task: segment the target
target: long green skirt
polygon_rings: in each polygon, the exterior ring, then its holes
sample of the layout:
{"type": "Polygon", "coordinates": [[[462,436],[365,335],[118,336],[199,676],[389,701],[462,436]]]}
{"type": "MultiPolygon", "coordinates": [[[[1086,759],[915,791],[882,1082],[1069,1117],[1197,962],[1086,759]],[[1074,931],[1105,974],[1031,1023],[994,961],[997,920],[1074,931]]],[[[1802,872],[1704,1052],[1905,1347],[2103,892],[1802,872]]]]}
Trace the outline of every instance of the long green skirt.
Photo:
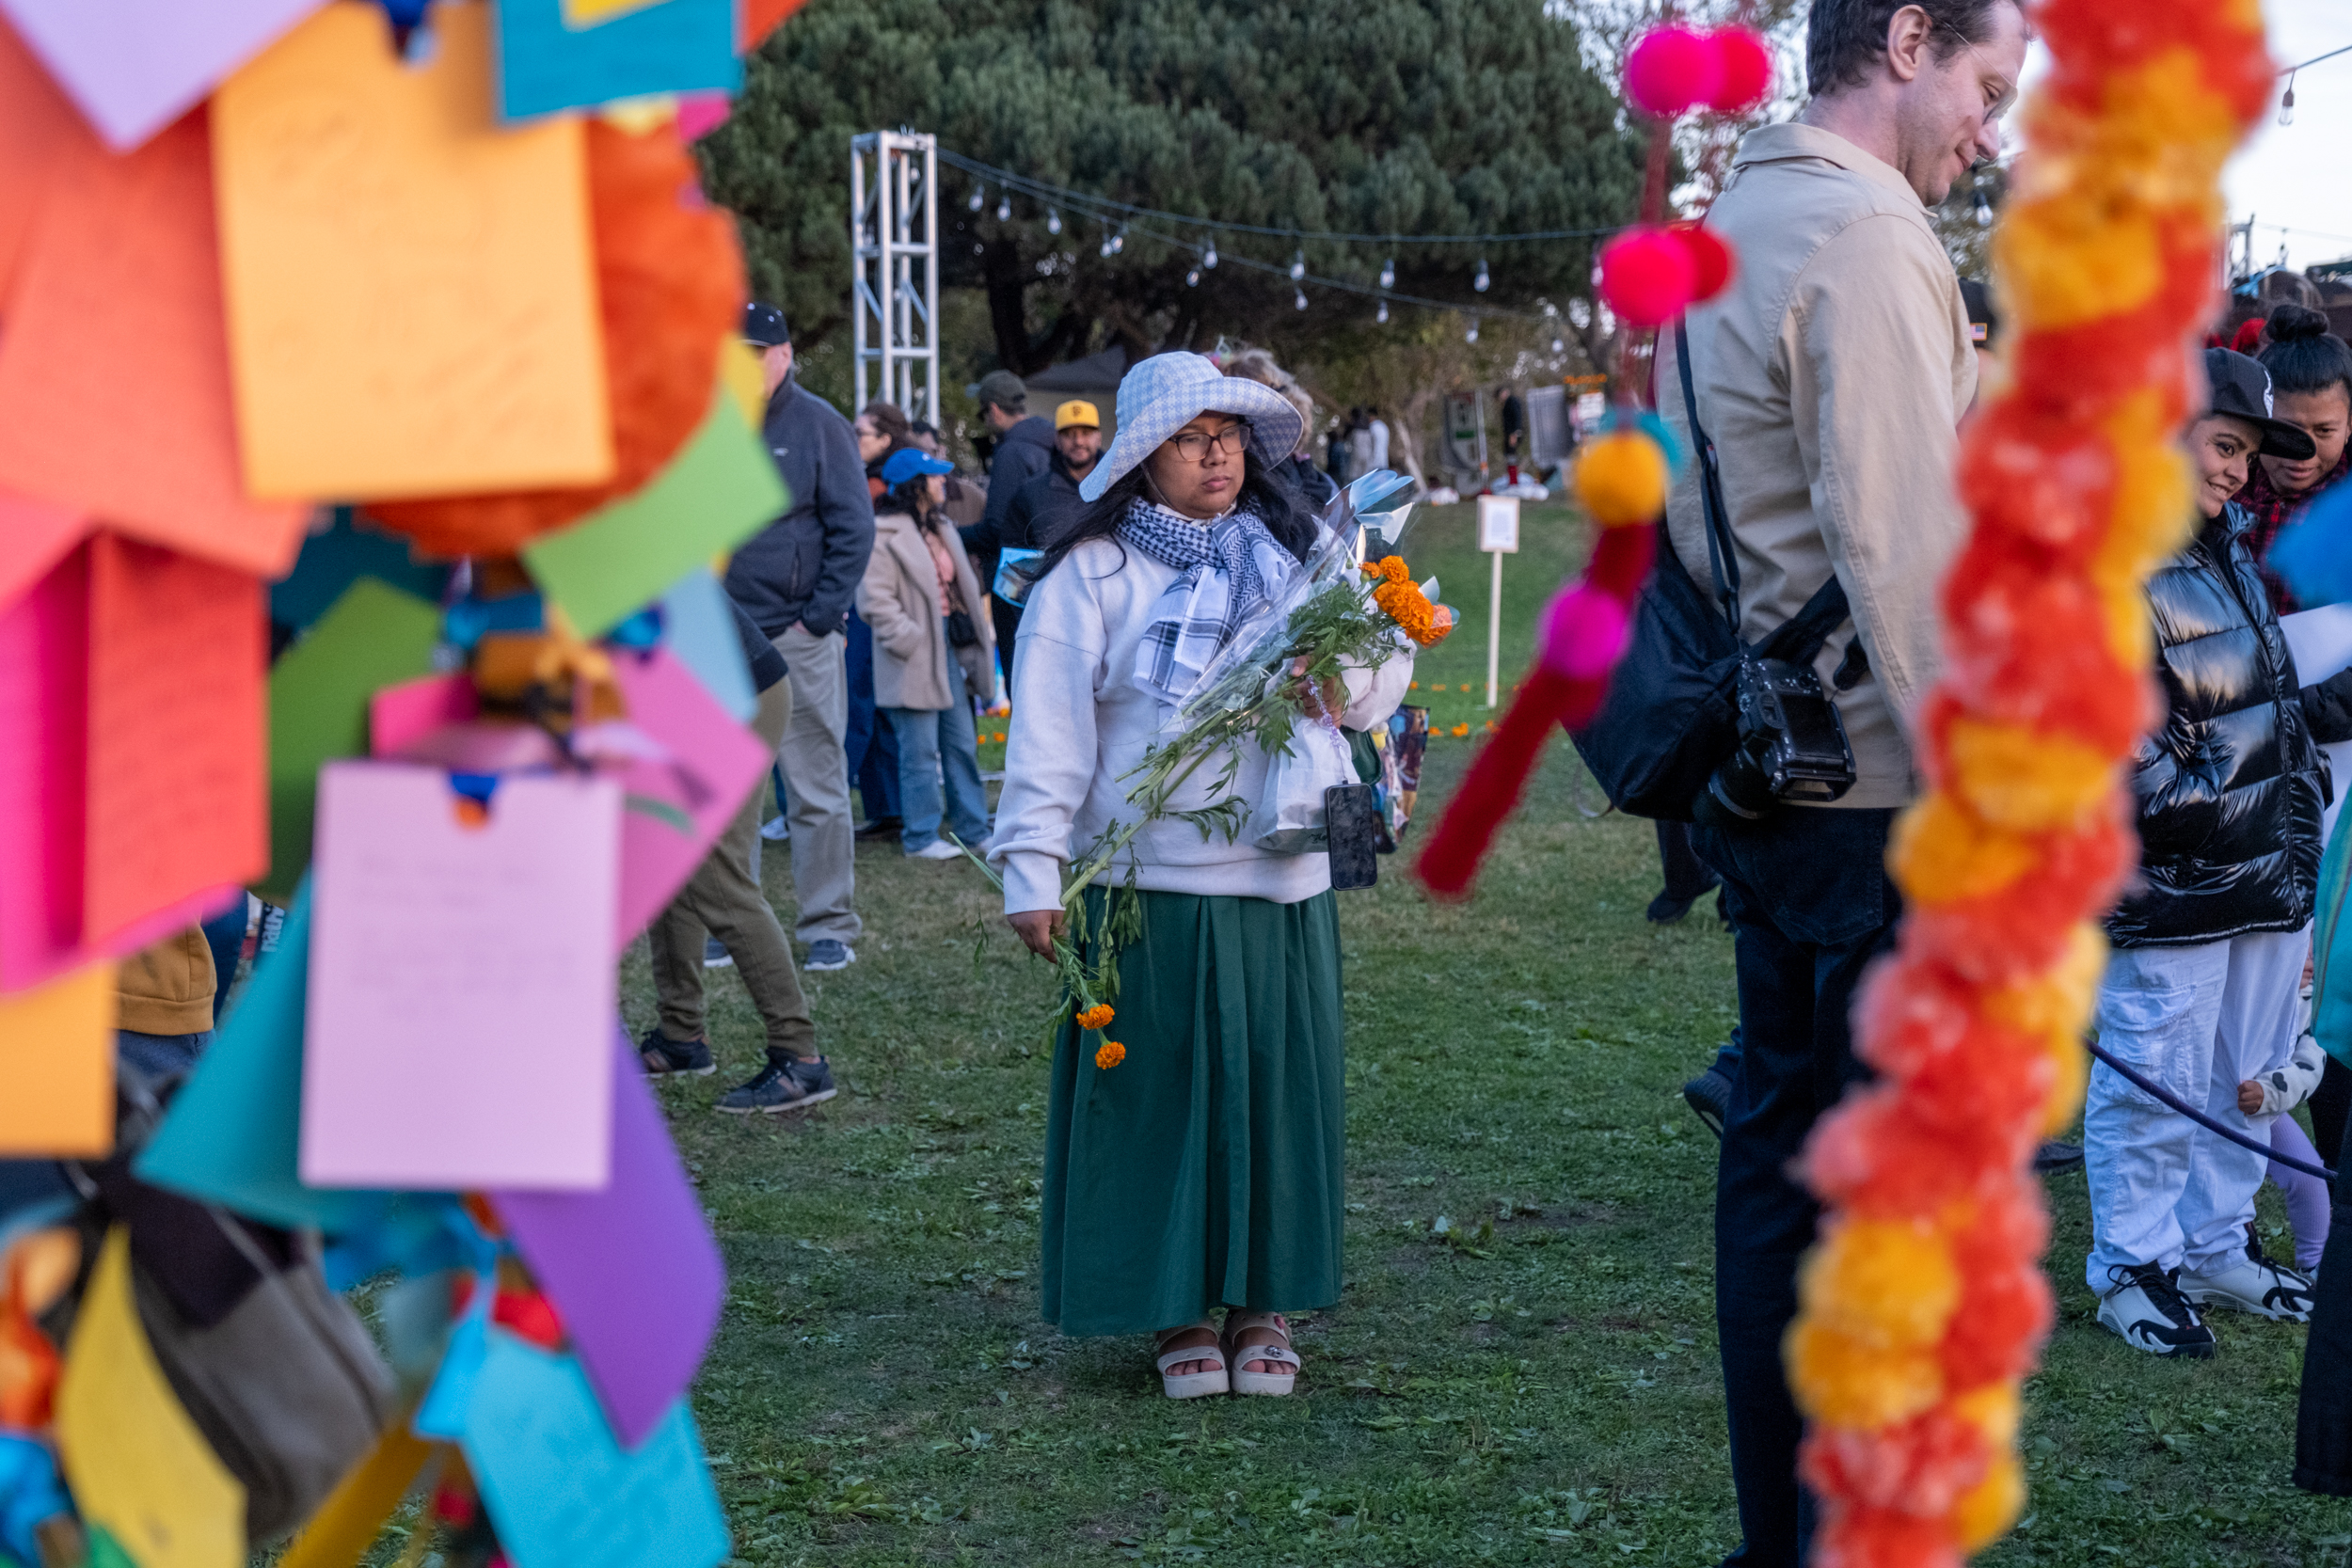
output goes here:
{"type": "Polygon", "coordinates": [[[1333,894],[1286,905],[1252,898],[1142,892],[1143,937],[1121,953],[1115,1023],[1102,1035],[1066,1027],[1056,1045],[1041,1212],[1043,1315],[1069,1335],[1136,1334],[1193,1322],[1219,1305],[1276,1312],[1311,1309],[1336,1301],[1342,1284],[1343,1069],[1340,952],[1333,894]],[[1127,1047],[1120,1066],[1098,1069],[1092,1055],[1105,1034],[1127,1047]]]}

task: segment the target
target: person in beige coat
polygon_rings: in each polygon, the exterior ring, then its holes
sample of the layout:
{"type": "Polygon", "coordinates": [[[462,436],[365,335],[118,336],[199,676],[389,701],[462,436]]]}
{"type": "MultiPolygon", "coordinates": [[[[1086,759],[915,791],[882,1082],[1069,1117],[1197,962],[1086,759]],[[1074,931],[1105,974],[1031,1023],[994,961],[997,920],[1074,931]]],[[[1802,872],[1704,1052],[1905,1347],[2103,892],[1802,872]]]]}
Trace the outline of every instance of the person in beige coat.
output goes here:
{"type": "Polygon", "coordinates": [[[944,819],[960,841],[977,849],[989,832],[987,800],[978,768],[973,703],[992,704],[995,693],[994,649],[976,575],[944,507],[944,478],[953,466],[911,447],[891,454],[881,474],[887,492],[877,503],[876,544],[858,592],[856,608],[875,635],[875,702],[893,728],[899,756],[903,851],[927,860],[956,860],[961,851],[940,836],[944,819]]]}

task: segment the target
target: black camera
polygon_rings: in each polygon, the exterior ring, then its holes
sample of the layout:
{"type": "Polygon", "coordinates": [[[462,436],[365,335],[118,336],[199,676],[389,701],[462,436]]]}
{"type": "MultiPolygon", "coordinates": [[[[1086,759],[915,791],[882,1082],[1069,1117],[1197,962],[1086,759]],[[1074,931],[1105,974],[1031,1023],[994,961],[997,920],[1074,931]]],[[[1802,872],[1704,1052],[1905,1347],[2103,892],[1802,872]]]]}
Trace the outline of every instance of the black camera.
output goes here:
{"type": "Polygon", "coordinates": [[[1756,821],[1785,801],[1820,804],[1837,800],[1851,787],[1856,776],[1852,753],[1837,709],[1812,670],[1779,659],[1742,657],[1737,670],[1738,745],[1712,776],[1695,812],[1701,821],[1756,821]]]}

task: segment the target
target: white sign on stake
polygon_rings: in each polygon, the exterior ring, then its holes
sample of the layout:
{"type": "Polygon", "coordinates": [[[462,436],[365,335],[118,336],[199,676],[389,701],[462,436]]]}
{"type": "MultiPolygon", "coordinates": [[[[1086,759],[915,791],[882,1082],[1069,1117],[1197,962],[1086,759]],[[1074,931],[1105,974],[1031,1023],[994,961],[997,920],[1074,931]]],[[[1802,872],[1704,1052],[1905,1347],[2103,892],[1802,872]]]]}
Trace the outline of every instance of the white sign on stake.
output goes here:
{"type": "Polygon", "coordinates": [[[1519,499],[1483,495],[1478,498],[1479,548],[1491,554],[1492,562],[1486,689],[1486,707],[1493,709],[1498,702],[1502,554],[1515,553],[1519,549],[1519,499]]]}

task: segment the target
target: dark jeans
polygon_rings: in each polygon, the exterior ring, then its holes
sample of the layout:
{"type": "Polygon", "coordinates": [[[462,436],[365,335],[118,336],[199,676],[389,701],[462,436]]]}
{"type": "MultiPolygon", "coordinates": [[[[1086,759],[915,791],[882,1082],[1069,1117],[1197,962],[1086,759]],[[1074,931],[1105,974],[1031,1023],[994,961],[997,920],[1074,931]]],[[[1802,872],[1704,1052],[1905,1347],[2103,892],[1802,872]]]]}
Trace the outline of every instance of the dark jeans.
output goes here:
{"type": "Polygon", "coordinates": [[[2308,1332],[2297,1414],[2294,1485],[2328,1496],[2352,1496],[2352,1197],[2339,1182],[2326,1251],[2317,1275],[2316,1297],[2308,1332]]]}
{"type": "Polygon", "coordinates": [[[898,751],[891,727],[878,717],[874,680],[874,645],[871,628],[852,610],[848,616],[845,664],[849,704],[843,742],[848,774],[860,791],[867,822],[901,816],[898,751]]]}
{"type": "Polygon", "coordinates": [[[2307,1101],[2312,1123],[2313,1145],[2323,1163],[2334,1169],[2340,1154],[2348,1116],[2352,1116],[2352,1071],[2331,1055],[2326,1058],[2322,1080],[2307,1101]]]}
{"type": "Polygon", "coordinates": [[[1740,1004],[1740,1056],[1722,1143],[1716,1199],[1716,1297],[1731,1456],[1744,1541],[1726,1561],[1741,1568],[1798,1568],[1812,1534],[1815,1509],[1795,1477],[1802,1421],[1784,1380],[1780,1343],[1796,1308],[1795,1270],[1815,1231],[1818,1206],[1787,1173],[1819,1117],[1867,1072],[1853,1055],[1849,1009],[1866,966],[1892,946],[1900,900],[1883,865],[1892,810],[1791,808],[1737,831],[1693,829],[1692,847],[1722,879],[1735,942],[1740,1004]]]}
{"type": "Polygon", "coordinates": [[[1692,836],[1697,830],[1685,823],[1661,819],[1655,824],[1663,878],[1662,900],[1687,906],[1716,885],[1717,879],[1692,848],[1692,836]]]}

